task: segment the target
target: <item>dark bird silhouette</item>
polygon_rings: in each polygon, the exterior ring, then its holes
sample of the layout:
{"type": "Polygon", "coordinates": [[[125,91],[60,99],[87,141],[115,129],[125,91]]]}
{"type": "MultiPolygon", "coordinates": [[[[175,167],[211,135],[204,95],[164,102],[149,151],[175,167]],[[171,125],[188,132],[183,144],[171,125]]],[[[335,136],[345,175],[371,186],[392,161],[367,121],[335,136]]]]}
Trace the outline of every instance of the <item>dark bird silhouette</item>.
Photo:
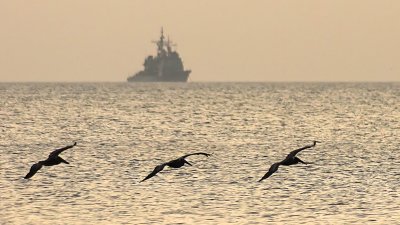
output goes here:
{"type": "Polygon", "coordinates": [[[272,164],[268,171],[259,181],[259,182],[269,177],[278,170],[279,166],[282,165],[287,166],[296,164],[301,163],[306,164],[310,164],[301,160],[300,158],[296,157],[296,153],[297,154],[303,150],[306,149],[314,147],[319,141],[314,141],[313,144],[309,145],[303,147],[292,151],[287,155],[285,159],[279,162],[272,164]]]}
{"type": "Polygon", "coordinates": [[[72,145],[71,145],[58,149],[57,149],[50,153],[47,159],[43,161],[40,161],[32,165],[29,172],[24,178],[24,179],[28,179],[35,175],[43,166],[52,166],[57,165],[61,163],[69,164],[69,162],[68,162],[59,156],[59,154],[68,149],[73,147],[77,144],[76,142],[72,145]]]}
{"type": "Polygon", "coordinates": [[[162,164],[156,166],[152,172],[141,181],[139,182],[142,182],[154,176],[159,172],[163,170],[165,166],[168,166],[172,168],[179,168],[187,164],[191,166],[192,166],[189,162],[185,160],[186,157],[194,155],[203,155],[207,157],[209,157],[211,154],[200,152],[198,153],[194,153],[188,154],[178,158],[162,164]]]}

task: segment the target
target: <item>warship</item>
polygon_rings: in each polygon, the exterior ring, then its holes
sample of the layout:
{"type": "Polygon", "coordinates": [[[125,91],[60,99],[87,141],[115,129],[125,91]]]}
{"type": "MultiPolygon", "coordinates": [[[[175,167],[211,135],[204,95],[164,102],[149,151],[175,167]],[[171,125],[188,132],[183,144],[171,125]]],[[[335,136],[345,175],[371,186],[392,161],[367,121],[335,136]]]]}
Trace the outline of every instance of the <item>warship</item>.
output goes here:
{"type": "Polygon", "coordinates": [[[155,56],[149,55],[145,60],[143,65],[144,69],[129,77],[127,79],[128,82],[187,82],[191,70],[184,70],[183,64],[181,58],[177,52],[172,50],[172,46],[176,46],[169,39],[165,40],[163,29],[161,27],[161,35],[159,40],[154,42],[157,46],[157,55],[155,56]]]}

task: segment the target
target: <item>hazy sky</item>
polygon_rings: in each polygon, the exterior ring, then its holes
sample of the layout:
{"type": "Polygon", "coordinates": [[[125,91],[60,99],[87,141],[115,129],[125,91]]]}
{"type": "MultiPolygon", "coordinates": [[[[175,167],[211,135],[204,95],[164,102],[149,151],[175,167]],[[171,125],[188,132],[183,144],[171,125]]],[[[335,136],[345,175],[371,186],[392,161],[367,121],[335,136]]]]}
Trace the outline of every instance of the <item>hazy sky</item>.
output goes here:
{"type": "Polygon", "coordinates": [[[158,0],[114,0],[0,0],[0,81],[125,81],[127,76],[140,70],[147,55],[156,53],[156,46],[150,41],[158,39],[161,25],[165,32],[177,45],[177,49],[183,60],[185,68],[192,69],[190,81],[400,81],[400,0],[254,0],[250,1],[220,0],[158,0]]]}

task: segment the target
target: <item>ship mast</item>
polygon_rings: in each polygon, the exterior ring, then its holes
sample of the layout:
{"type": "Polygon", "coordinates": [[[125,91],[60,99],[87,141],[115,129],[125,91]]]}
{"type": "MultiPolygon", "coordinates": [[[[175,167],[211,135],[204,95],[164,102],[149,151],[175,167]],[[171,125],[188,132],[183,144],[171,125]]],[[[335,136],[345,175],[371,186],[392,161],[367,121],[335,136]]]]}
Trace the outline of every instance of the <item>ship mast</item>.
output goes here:
{"type": "Polygon", "coordinates": [[[153,43],[156,43],[157,47],[157,54],[160,58],[160,56],[165,56],[165,52],[166,53],[164,48],[165,44],[164,38],[165,39],[163,32],[163,27],[161,27],[161,35],[159,40],[157,41],[153,41],[153,43]]]}
{"type": "Polygon", "coordinates": [[[158,68],[158,77],[162,77],[163,76],[164,66],[165,57],[167,56],[166,50],[164,49],[165,43],[164,39],[165,39],[163,32],[163,27],[161,27],[161,35],[159,41],[152,41],[155,42],[158,48],[157,51],[157,57],[159,61],[158,68]]]}
{"type": "Polygon", "coordinates": [[[176,47],[176,44],[175,44],[171,41],[170,40],[169,36],[168,36],[166,45],[168,54],[170,54],[172,51],[171,45],[172,46],[176,47]]]}

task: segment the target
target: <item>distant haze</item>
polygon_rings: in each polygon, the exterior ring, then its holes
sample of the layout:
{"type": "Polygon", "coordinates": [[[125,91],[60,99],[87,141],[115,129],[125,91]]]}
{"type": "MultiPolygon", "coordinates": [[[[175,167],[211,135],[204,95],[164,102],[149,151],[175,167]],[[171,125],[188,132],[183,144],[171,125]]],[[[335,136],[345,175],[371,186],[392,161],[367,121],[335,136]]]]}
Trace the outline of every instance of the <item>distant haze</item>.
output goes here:
{"type": "Polygon", "coordinates": [[[84,81],[125,81],[128,76],[142,69],[145,56],[156,53],[156,46],[150,41],[157,40],[162,26],[165,32],[177,45],[177,50],[183,60],[185,68],[192,70],[190,81],[400,81],[400,0],[343,0],[327,1],[317,0],[255,1],[209,0],[196,1],[174,0],[165,1],[129,0],[108,1],[104,0],[40,0],[34,1],[18,0],[0,1],[0,82],[59,81],[77,82],[84,81]]]}

